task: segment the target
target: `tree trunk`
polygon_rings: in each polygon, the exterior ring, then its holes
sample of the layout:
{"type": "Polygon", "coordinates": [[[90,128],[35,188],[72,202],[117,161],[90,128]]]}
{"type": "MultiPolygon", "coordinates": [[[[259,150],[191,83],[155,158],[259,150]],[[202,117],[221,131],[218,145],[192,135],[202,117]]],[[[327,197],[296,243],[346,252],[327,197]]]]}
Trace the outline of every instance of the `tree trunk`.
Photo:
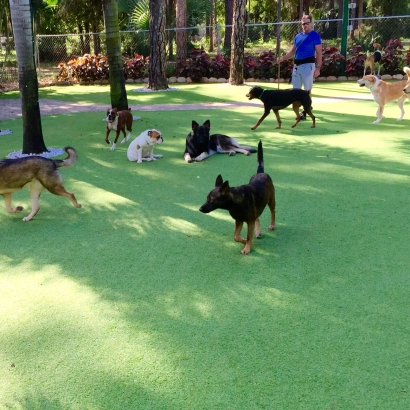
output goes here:
{"type": "Polygon", "coordinates": [[[243,72],[244,52],[245,36],[245,12],[246,0],[234,0],[233,28],[231,54],[229,83],[232,85],[241,85],[244,83],[243,72]]]}
{"type": "Polygon", "coordinates": [[[231,49],[232,28],[233,14],[233,0],[225,0],[225,25],[224,44],[223,48],[225,53],[229,53],[230,55],[231,49]]]}
{"type": "Polygon", "coordinates": [[[38,82],[34,56],[34,41],[32,23],[32,17],[30,5],[30,0],[10,0],[10,7],[14,36],[18,65],[19,87],[22,103],[23,139],[22,154],[39,154],[48,151],[45,145],[42,131],[38,89],[38,82]]]}
{"type": "Polygon", "coordinates": [[[176,0],[176,41],[177,55],[176,59],[177,67],[182,63],[186,62],[187,52],[187,32],[186,28],[187,24],[186,13],[187,13],[186,0],[176,0]]]}
{"type": "Polygon", "coordinates": [[[103,0],[104,15],[106,30],[106,39],[107,57],[109,65],[110,95],[112,108],[117,108],[117,110],[124,110],[128,109],[128,104],[123,67],[121,48],[121,41],[118,22],[118,9],[117,0],[103,0]]]}
{"type": "Polygon", "coordinates": [[[150,48],[149,65],[148,69],[149,73],[149,82],[147,88],[155,90],[161,90],[169,88],[166,75],[166,48],[165,25],[165,0],[150,0],[149,39],[150,48]]]}

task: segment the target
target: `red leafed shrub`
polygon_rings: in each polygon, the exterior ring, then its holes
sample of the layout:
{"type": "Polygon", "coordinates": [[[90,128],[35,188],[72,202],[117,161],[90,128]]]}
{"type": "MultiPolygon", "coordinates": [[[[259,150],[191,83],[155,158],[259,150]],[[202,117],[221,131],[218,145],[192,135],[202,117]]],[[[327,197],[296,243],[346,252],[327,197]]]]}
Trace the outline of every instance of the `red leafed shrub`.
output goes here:
{"type": "Polygon", "coordinates": [[[125,79],[139,79],[147,77],[148,71],[149,57],[143,58],[145,57],[136,53],[133,59],[128,60],[123,63],[123,67],[124,75],[125,79]]]}
{"type": "Polygon", "coordinates": [[[362,77],[364,70],[364,63],[367,56],[363,49],[359,44],[351,49],[348,53],[346,61],[346,71],[345,69],[346,76],[351,76],[362,77]]]}
{"type": "Polygon", "coordinates": [[[277,72],[276,57],[275,55],[271,50],[264,52],[258,57],[259,69],[260,76],[266,79],[273,78],[277,78],[277,72]]]}
{"type": "Polygon", "coordinates": [[[244,78],[259,78],[259,63],[258,58],[247,53],[245,53],[244,56],[244,65],[243,70],[244,78]]]}
{"type": "Polygon", "coordinates": [[[392,39],[388,41],[383,53],[382,54],[381,64],[385,73],[392,75],[397,74],[403,74],[403,69],[402,71],[404,57],[403,54],[403,45],[401,41],[397,39],[392,39]]]}
{"type": "Polygon", "coordinates": [[[210,57],[202,48],[200,49],[195,48],[190,51],[189,56],[185,62],[178,64],[176,71],[177,76],[190,77],[193,82],[199,82],[202,77],[209,77],[210,71],[210,57]]]}
{"type": "Polygon", "coordinates": [[[209,72],[212,77],[219,78],[223,78],[228,79],[230,74],[230,60],[223,55],[221,54],[217,54],[216,56],[211,59],[209,67],[209,72]]]}
{"type": "Polygon", "coordinates": [[[108,61],[106,56],[102,55],[95,55],[85,54],[85,55],[76,59],[70,60],[67,64],[72,78],[77,81],[91,81],[107,79],[109,78],[109,74],[108,61]]]}
{"type": "Polygon", "coordinates": [[[325,46],[322,51],[322,65],[320,71],[320,76],[337,76],[339,72],[342,63],[344,59],[344,57],[340,52],[339,48],[334,46],[325,46]]]}

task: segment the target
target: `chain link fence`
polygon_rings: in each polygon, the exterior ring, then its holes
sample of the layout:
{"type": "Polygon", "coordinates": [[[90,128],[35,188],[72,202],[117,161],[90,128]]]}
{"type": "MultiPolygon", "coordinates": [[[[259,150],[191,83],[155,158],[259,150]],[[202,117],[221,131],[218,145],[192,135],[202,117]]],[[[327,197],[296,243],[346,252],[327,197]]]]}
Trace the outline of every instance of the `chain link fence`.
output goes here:
{"type": "MultiPolygon", "coordinates": [[[[89,33],[88,34],[40,35],[36,36],[35,49],[35,55],[38,72],[39,82],[55,81],[58,73],[60,63],[66,63],[72,59],[87,54],[106,55],[105,33],[89,33]]],[[[405,49],[410,47],[410,16],[395,16],[393,17],[350,18],[348,28],[348,49],[355,45],[360,44],[365,51],[373,51],[372,46],[373,42],[381,43],[383,49],[389,39],[400,39],[405,49]]],[[[246,24],[246,37],[245,52],[256,55],[270,50],[276,53],[281,50],[289,50],[292,45],[294,36],[300,31],[300,21],[259,24],[246,24]]],[[[212,27],[200,26],[187,28],[188,50],[202,47],[207,53],[222,54],[230,54],[230,45],[225,40],[225,34],[230,34],[232,27],[217,25],[212,27]]],[[[13,38],[2,37],[0,44],[0,85],[18,81],[17,61],[13,38]]],[[[132,58],[136,54],[149,57],[149,31],[127,31],[121,33],[122,51],[125,58],[132,58]]],[[[333,46],[340,47],[343,27],[341,19],[316,20],[313,28],[321,34],[324,46],[333,46]]],[[[174,65],[176,51],[175,38],[177,29],[167,29],[167,52],[170,68],[174,65]]]]}

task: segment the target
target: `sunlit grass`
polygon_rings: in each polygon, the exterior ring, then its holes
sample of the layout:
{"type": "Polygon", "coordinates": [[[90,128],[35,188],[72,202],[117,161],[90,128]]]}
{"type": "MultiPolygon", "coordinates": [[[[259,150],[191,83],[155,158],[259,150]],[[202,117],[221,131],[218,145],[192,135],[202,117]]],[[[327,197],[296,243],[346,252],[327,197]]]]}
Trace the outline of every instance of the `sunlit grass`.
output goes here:
{"type": "MultiPolygon", "coordinates": [[[[362,98],[369,94],[351,82],[315,85],[313,103],[318,125],[313,130],[309,119],[292,129],[294,114],[290,108],[281,110],[282,129],[277,130],[273,113],[253,132],[250,128],[264,112],[260,101],[243,108],[145,112],[132,109],[141,119],[133,123],[133,137],[152,126],[162,131],[165,141],[154,149],[165,157],[152,163],[137,164],[127,160],[127,146],[119,144],[113,153],[105,142],[104,112],[95,112],[41,117],[46,146],[75,146],[79,161],[69,169],[60,169],[66,189],[74,193],[83,207],[75,209],[67,199],[43,192],[40,212],[29,224],[21,221],[23,215],[7,214],[1,205],[0,292],[0,409],[50,410],[219,409],[407,409],[409,314],[409,166],[408,117],[397,124],[398,105],[388,104],[382,123],[373,125],[376,103],[362,98]],[[233,186],[246,184],[257,169],[256,155],[215,155],[199,163],[187,164],[183,159],[184,143],[193,119],[201,123],[210,118],[213,132],[230,135],[252,147],[263,140],[265,168],[275,183],[277,229],[269,232],[269,210],[261,215],[262,238],[254,240],[252,252],[246,256],[240,254],[243,245],[233,241],[234,221],[226,210],[218,210],[206,215],[198,211],[219,174],[233,186]],[[359,99],[325,99],[340,96],[359,99]]],[[[244,101],[247,88],[210,85],[181,85],[181,92],[134,94],[127,84],[132,107],[143,104],[244,101]]],[[[42,88],[42,98],[109,103],[109,87],[42,88]]],[[[1,156],[22,147],[22,120],[2,121],[1,128],[11,128],[14,133],[0,137],[1,156]]],[[[28,188],[13,194],[13,202],[31,208],[28,188]]]]}

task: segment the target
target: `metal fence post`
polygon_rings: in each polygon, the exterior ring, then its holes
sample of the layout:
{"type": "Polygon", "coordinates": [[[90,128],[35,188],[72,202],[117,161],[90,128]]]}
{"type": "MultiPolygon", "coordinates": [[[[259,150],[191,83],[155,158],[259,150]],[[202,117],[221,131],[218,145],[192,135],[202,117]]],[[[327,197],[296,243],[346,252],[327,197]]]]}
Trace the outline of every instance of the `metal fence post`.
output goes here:
{"type": "Polygon", "coordinates": [[[217,49],[217,54],[221,54],[221,37],[220,32],[221,34],[221,28],[219,23],[217,23],[215,27],[216,31],[217,49]]]}
{"type": "Polygon", "coordinates": [[[341,62],[340,69],[340,74],[344,73],[346,68],[346,64],[347,48],[348,27],[349,13],[349,0],[343,0],[343,12],[342,27],[341,50],[341,54],[346,58],[341,62]]]}

